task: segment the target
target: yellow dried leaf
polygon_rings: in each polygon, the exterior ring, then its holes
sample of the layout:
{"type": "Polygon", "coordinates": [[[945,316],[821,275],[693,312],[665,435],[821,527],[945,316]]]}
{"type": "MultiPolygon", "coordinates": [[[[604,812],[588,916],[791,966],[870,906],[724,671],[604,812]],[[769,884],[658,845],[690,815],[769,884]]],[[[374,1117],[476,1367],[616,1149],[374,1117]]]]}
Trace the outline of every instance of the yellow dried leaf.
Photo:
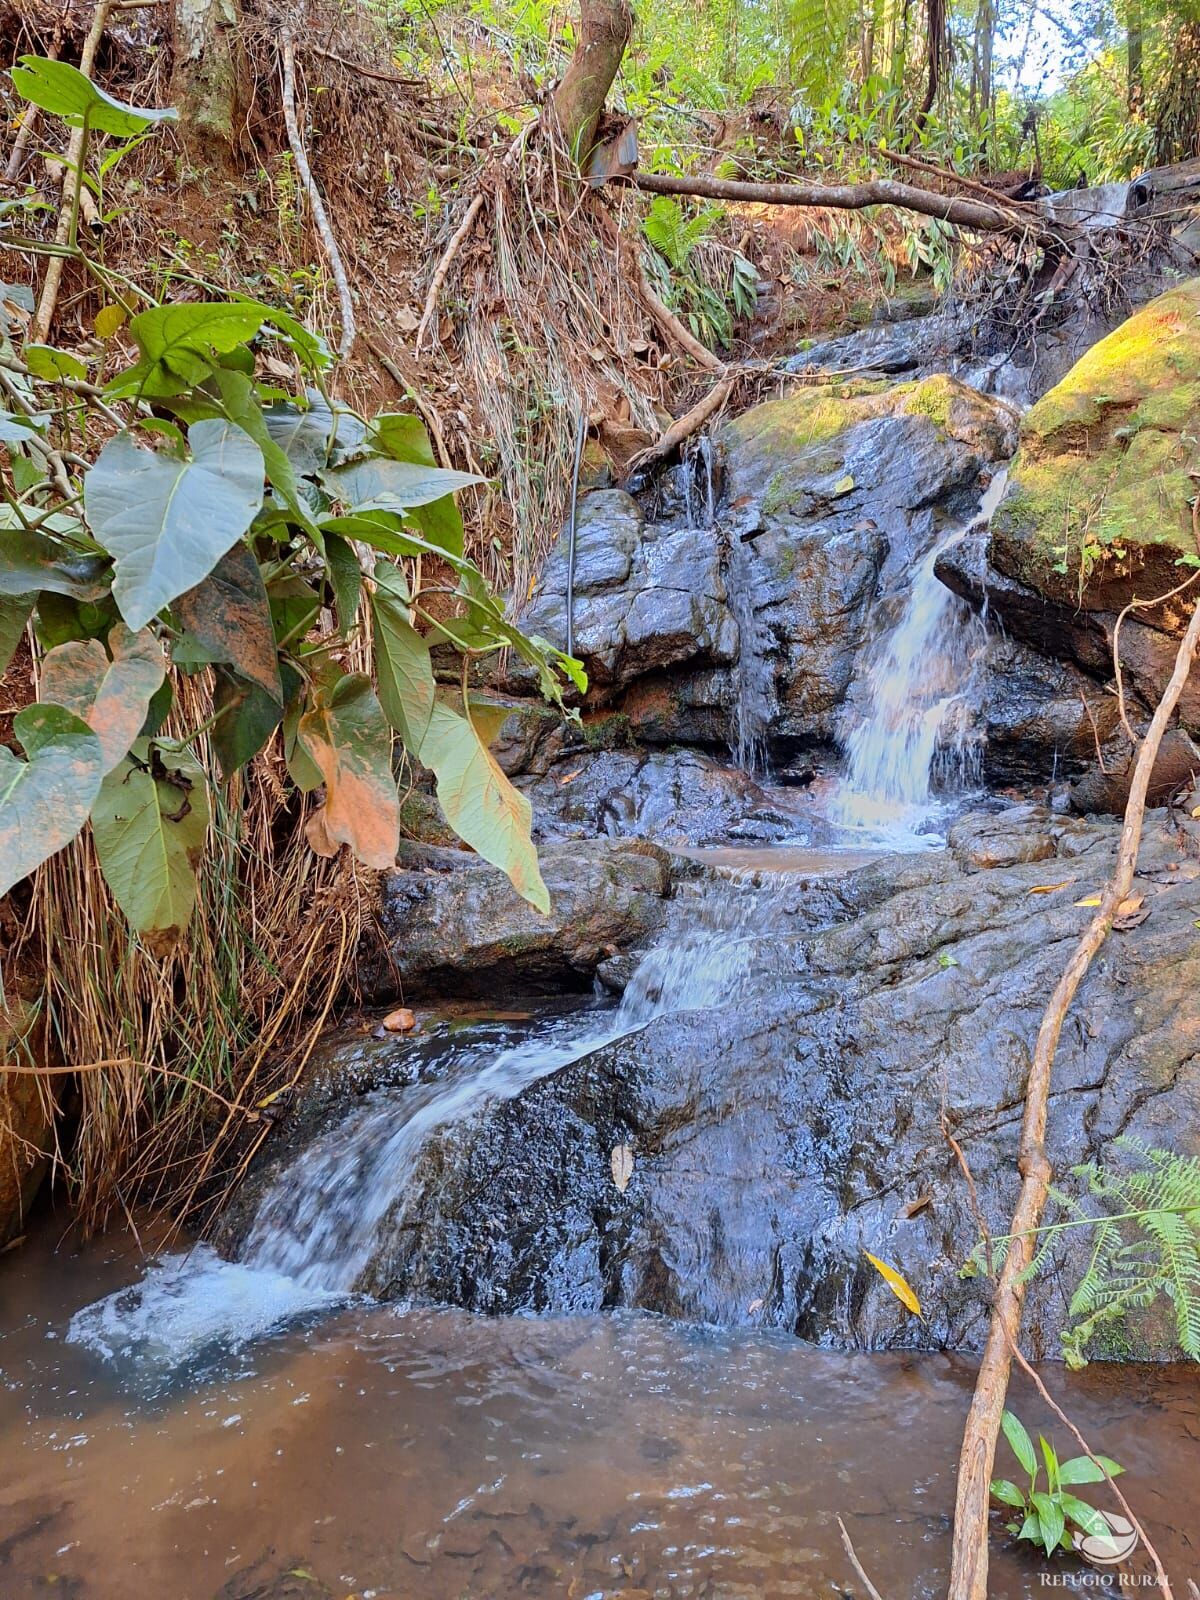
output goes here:
{"type": "Polygon", "coordinates": [[[108,304],[101,308],[95,317],[94,330],[97,336],[103,340],[111,339],[126,322],[127,314],[124,308],[118,304],[108,304]]]}
{"type": "Polygon", "coordinates": [[[918,1297],[901,1274],[895,1269],[864,1249],[863,1253],[885,1281],[893,1293],[909,1311],[918,1316],[922,1314],[918,1297]]]}
{"type": "Polygon", "coordinates": [[[1121,901],[1117,909],[1117,915],[1122,917],[1131,915],[1138,911],[1144,904],[1145,896],[1141,894],[1136,894],[1121,901]]]}
{"type": "Polygon", "coordinates": [[[1099,907],[1101,903],[1101,896],[1097,894],[1093,894],[1080,899],[1074,903],[1078,907],[1099,907]]]}
{"type": "Polygon", "coordinates": [[[1192,809],[1190,814],[1192,819],[1200,819],[1200,806],[1192,809]]]}
{"type": "Polygon", "coordinates": [[[1057,883],[1033,886],[1029,889],[1028,893],[1033,894],[1046,894],[1054,892],[1069,886],[1075,880],[1064,880],[1057,883]]]}

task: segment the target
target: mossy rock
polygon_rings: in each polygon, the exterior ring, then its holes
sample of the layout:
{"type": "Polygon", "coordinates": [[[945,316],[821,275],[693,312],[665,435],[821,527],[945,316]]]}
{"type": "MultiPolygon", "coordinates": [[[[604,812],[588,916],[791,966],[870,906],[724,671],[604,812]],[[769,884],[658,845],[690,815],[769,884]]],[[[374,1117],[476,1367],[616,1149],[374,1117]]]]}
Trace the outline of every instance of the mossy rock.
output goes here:
{"type": "Polygon", "coordinates": [[[1102,611],[1116,610],[1135,597],[1147,599],[1176,585],[1197,553],[1190,506],[1197,488],[1190,474],[1200,468],[1200,278],[1165,293],[1092,348],[1060,383],[1026,414],[1008,491],[992,525],[992,564],[1054,601],[1102,611]]]}
{"type": "Polygon", "coordinates": [[[727,450],[736,452],[739,473],[762,484],[763,508],[769,515],[784,507],[799,482],[839,472],[845,459],[846,436],[855,426],[884,417],[922,416],[928,419],[942,436],[977,449],[989,460],[1003,454],[1002,439],[1011,427],[1011,409],[947,375],[936,375],[897,384],[887,379],[850,379],[802,389],[754,407],[727,425],[720,438],[727,450]]]}

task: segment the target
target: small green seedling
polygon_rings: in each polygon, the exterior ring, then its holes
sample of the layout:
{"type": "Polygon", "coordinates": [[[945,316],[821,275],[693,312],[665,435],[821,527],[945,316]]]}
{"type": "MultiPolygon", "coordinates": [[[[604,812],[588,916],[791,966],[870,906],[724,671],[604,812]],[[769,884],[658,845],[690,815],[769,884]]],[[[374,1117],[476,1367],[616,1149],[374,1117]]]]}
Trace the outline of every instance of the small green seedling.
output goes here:
{"type": "Polygon", "coordinates": [[[1016,1538],[1044,1548],[1048,1556],[1059,1550],[1075,1550],[1076,1533],[1104,1537],[1111,1534],[1110,1523],[1104,1514],[1069,1491],[1076,1486],[1104,1481],[1105,1473],[1113,1478],[1125,1470],[1108,1456],[1079,1456],[1060,1463],[1051,1445],[1039,1434],[1039,1444],[1045,1468],[1046,1486],[1041,1487],[1042,1471],[1030,1435],[1015,1414],[1005,1410],[1002,1422],[1004,1434],[1021,1468],[1029,1477],[1028,1489],[1006,1479],[994,1479],[989,1486],[993,1498],[1019,1514],[1005,1526],[1016,1538]]]}

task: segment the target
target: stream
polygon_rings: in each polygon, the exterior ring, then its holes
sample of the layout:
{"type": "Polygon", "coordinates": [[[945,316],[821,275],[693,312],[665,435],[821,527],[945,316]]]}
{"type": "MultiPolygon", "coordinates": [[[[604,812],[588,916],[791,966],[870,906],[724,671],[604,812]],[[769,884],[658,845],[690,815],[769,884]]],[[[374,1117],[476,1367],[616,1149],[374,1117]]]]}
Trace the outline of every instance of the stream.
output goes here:
{"type": "MultiPolygon", "coordinates": [[[[982,788],[980,710],[986,687],[987,624],[936,578],[936,560],[989,516],[1005,486],[996,470],[966,520],[911,519],[920,536],[880,558],[877,617],[838,715],[843,766],[796,802],[794,837],[676,850],[697,865],[673,880],[670,921],[632,963],[618,1000],[605,989],[531,1007],[525,1023],[428,1030],[417,1067],[364,1091],[267,1176],[237,1237],[159,1252],[153,1232],[76,1247],[48,1215],[0,1273],[0,1600],[121,1600],[138,1593],[164,1600],[498,1600],[518,1594],[572,1600],[827,1597],[852,1592],[839,1515],[887,1600],[922,1600],[944,1591],[957,1450],[973,1380],[973,1362],[955,1354],[821,1348],[795,1336],[795,1313],[741,1294],[761,1229],[751,1212],[712,1204],[713,1259],[730,1265],[727,1327],[642,1312],[582,1293],[583,1246],[564,1245],[549,1314],[485,1317],[417,1302],[377,1303],[377,1258],[420,1229],[438,1185],[428,1175],[501,1108],[596,1058],[600,1077],[671,1042],[663,1024],[721,1013],[764,1028],[799,982],[801,935],[818,928],[822,880],[867,869],[882,854],[927,861],[982,788]]],[[[1080,1375],[1046,1369],[1079,1426],[1128,1469],[1127,1490],[1173,1576],[1198,1571],[1200,1409],[1193,1369],[1093,1365],[1080,1375]]],[[[770,630],[750,600],[756,556],[736,531],[729,543],[728,600],[741,642],[727,748],[741,774],[771,783],[768,731],[778,712],[770,630]]],[[[1076,1562],[1041,1563],[1016,1549],[996,1524],[991,1593],[1001,1600],[1099,1581],[1076,1562]]],[[[715,533],[722,514],[707,443],[685,523],[715,533]]],[[[851,1080],[831,1068],[846,1105],[804,1137],[849,1148],[851,1080]]],[[[1032,1392],[1016,1384],[1013,1401],[1027,1423],[1067,1442],[1032,1392]]],[[[929,982],[950,985],[960,960],[940,955],[929,982]]],[[[1121,1587],[1140,1585],[1147,1565],[1137,1554],[1121,1570],[1121,1587]]],[[[714,1171],[690,1179],[697,1209],[714,1171]]],[[[770,1173],[757,1204],[775,1205],[770,1173]]],[[[798,1009],[786,1028],[805,1035],[798,1009]]]]}

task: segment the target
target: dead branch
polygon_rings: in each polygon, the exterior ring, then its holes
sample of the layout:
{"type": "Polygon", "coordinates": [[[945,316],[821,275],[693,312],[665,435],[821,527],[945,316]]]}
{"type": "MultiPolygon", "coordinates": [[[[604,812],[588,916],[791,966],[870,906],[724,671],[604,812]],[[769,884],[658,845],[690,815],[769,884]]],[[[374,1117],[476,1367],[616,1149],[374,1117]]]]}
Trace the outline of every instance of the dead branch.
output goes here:
{"type": "Polygon", "coordinates": [[[639,452],[630,460],[629,469],[633,471],[668,455],[680,444],[703,427],[729,399],[735,380],[734,375],[726,375],[693,407],[669,426],[654,444],[639,452]]]}
{"type": "Polygon", "coordinates": [[[836,1520],[839,1528],[844,1549],[853,1568],[866,1590],[870,1600],[882,1600],[880,1593],[873,1584],[862,1565],[856,1553],[842,1518],[838,1516],[836,1520]]]}
{"type": "MultiPolygon", "coordinates": [[[[64,248],[71,240],[72,220],[76,210],[72,195],[84,193],[82,166],[86,150],[87,128],[83,126],[71,130],[65,156],[60,208],[55,231],[54,245],[64,248]]],[[[53,320],[67,251],[50,256],[41,293],[29,333],[29,343],[38,343],[47,341],[53,320]]],[[[97,0],[90,27],[81,49],[79,71],[90,79],[112,5],[112,0],[97,0]]]]}
{"type": "Polygon", "coordinates": [[[314,225],[330,267],[338,295],[343,333],[337,350],[342,358],[348,357],[356,340],[356,324],[349,282],[341,254],[330,224],[323,200],[313,177],[297,121],[295,93],[295,42],[290,30],[285,30],[281,36],[282,80],[282,101],[289,146],[312,211],[314,225]]]}
{"type": "Polygon", "coordinates": [[[437,311],[438,298],[455,256],[469,235],[484,204],[485,194],[481,190],[473,197],[459,226],[451,238],[434,271],[414,340],[414,348],[419,352],[437,311]]]}
{"type": "Polygon", "coordinates": [[[811,182],[769,183],[719,179],[702,175],[679,177],[638,171],[620,178],[644,191],[675,196],[694,196],[722,201],[857,210],[876,205],[887,205],[937,218],[974,231],[1017,234],[1060,247],[1075,234],[1072,227],[1051,222],[1040,205],[1026,204],[1024,209],[960,195],[945,195],[891,179],[877,178],[860,184],[830,185],[811,182]]]}
{"type": "Polygon", "coordinates": [[[708,370],[721,374],[725,372],[725,366],[718,357],[691,334],[690,330],[670,310],[655,292],[649,282],[635,246],[633,253],[636,267],[639,291],[649,313],[665,334],[708,370]]]}
{"type": "MultiPolygon", "coordinates": [[[[1186,686],[1200,638],[1200,607],[1196,606],[1179,647],[1172,675],[1155,710],[1135,764],[1114,873],[1096,913],[1073,952],[1042,1017],[1027,1081],[1018,1159],[1022,1182],[1010,1229],[1011,1243],[997,1280],[986,1343],[964,1433],[958,1472],[949,1600],[987,1600],[989,1489],[1014,1352],[1018,1341],[1028,1276],[1051,1177],[1045,1137],[1053,1062],[1067,1012],[1094,956],[1107,937],[1121,902],[1129,895],[1137,862],[1150,779],[1165,731],[1186,686]]],[[[1193,525],[1200,537],[1200,494],[1192,505],[1193,525]]]]}
{"type": "Polygon", "coordinates": [[[336,62],[352,72],[372,80],[410,89],[423,87],[424,80],[420,78],[408,77],[379,70],[352,60],[334,51],[311,42],[307,42],[302,46],[305,51],[336,62]]]}
{"type": "Polygon", "coordinates": [[[990,202],[1004,206],[1029,205],[1029,201],[1014,201],[1006,194],[983,183],[931,162],[881,146],[880,155],[889,162],[956,185],[968,193],[976,195],[990,202]]]}

